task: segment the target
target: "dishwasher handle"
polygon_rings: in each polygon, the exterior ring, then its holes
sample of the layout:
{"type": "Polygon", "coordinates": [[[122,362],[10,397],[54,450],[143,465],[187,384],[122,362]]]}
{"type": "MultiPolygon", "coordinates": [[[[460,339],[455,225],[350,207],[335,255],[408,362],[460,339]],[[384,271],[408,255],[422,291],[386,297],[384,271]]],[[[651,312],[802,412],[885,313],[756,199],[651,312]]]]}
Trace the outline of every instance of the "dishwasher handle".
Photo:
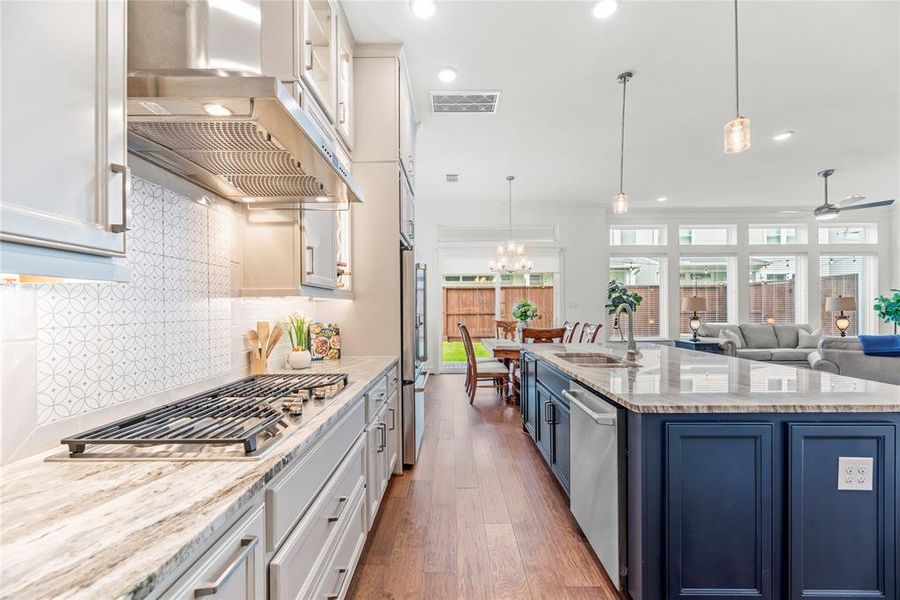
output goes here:
{"type": "Polygon", "coordinates": [[[613,408],[613,412],[603,413],[599,413],[589,408],[574,395],[570,391],[563,390],[562,393],[565,398],[572,404],[584,412],[598,425],[615,426],[616,424],[616,414],[613,408]]]}

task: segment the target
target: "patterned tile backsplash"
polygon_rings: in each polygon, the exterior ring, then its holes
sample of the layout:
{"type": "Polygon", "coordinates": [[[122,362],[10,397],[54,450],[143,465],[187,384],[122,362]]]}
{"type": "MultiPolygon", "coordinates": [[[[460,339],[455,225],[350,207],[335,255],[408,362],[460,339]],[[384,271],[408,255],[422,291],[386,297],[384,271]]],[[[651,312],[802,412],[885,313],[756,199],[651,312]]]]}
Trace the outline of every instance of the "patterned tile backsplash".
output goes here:
{"type": "Polygon", "coordinates": [[[208,207],[141,178],[133,179],[131,231],[128,240],[128,260],[133,274],[129,283],[95,283],[42,285],[37,287],[37,396],[39,425],[157,393],[229,372],[232,366],[231,239],[233,212],[227,201],[208,207]]]}

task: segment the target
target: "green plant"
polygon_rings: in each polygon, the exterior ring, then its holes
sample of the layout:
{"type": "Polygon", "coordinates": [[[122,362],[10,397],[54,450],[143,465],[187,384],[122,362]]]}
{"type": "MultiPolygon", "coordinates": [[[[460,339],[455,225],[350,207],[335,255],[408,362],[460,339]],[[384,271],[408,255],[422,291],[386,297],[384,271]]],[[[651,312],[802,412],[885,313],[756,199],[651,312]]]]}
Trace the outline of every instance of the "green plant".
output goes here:
{"type": "Polygon", "coordinates": [[[534,304],[526,300],[519,300],[515,305],[512,312],[512,316],[518,321],[529,321],[538,317],[538,309],[534,304]]]}
{"type": "Polygon", "coordinates": [[[874,309],[880,319],[888,323],[892,323],[895,335],[897,333],[898,323],[900,323],[900,290],[894,289],[890,289],[893,293],[891,297],[880,295],[875,298],[874,309]]]}
{"type": "Polygon", "coordinates": [[[615,314],[618,307],[623,304],[629,305],[632,311],[636,311],[644,298],[636,292],[629,292],[625,285],[615,280],[611,280],[608,285],[607,294],[607,302],[606,307],[609,315],[615,314]]]}
{"type": "Polygon", "coordinates": [[[308,331],[308,327],[310,320],[306,314],[301,312],[295,312],[283,319],[280,323],[283,329],[287,331],[291,342],[292,350],[299,351],[307,350],[309,345],[308,331]]]}

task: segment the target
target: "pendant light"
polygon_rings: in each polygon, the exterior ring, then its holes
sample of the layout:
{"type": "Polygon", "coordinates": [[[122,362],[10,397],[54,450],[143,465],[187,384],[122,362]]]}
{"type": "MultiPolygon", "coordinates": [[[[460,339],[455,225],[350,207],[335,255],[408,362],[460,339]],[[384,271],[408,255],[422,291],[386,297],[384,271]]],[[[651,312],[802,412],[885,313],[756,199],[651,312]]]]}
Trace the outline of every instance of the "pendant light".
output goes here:
{"type": "Polygon", "coordinates": [[[734,38],[735,60],[735,83],[736,105],[736,115],[734,119],[726,123],[724,130],[724,145],[725,153],[730,154],[740,153],[749,149],[751,145],[750,130],[750,123],[749,119],[741,115],[739,93],[739,58],[738,0],[734,0],[734,38]]]}
{"type": "Polygon", "coordinates": [[[508,239],[505,245],[498,245],[496,256],[488,262],[491,272],[504,274],[511,273],[530,273],[532,266],[532,262],[525,253],[524,244],[519,244],[513,239],[512,230],[512,183],[515,177],[511,175],[506,177],[509,186],[508,207],[508,239]]]}
{"type": "Polygon", "coordinates": [[[626,93],[627,83],[633,76],[633,72],[623,72],[617,76],[617,82],[622,84],[623,95],[622,106],[621,129],[620,160],[620,180],[619,193],[614,197],[613,204],[613,214],[626,214],[628,211],[628,197],[623,188],[624,159],[625,121],[626,93]]]}

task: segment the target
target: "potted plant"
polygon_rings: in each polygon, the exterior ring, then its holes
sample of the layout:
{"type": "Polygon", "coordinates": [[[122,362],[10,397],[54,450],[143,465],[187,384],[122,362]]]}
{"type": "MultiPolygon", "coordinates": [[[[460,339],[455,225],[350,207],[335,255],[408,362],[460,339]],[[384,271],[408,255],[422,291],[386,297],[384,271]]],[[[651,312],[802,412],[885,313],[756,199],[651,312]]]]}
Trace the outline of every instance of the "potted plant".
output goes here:
{"type": "Polygon", "coordinates": [[[893,323],[894,334],[896,335],[898,331],[898,323],[900,323],[900,290],[896,289],[890,289],[894,293],[889,297],[882,295],[877,296],[875,300],[874,309],[878,317],[887,323],[893,323]]]}
{"type": "Polygon", "coordinates": [[[512,316],[517,322],[517,341],[522,342],[522,331],[528,324],[532,320],[538,317],[538,309],[534,304],[527,300],[519,300],[515,305],[512,312],[512,316]]]}
{"type": "Polygon", "coordinates": [[[624,334],[620,326],[619,319],[616,312],[619,306],[626,304],[630,306],[632,311],[636,311],[644,298],[636,292],[629,292],[625,285],[615,280],[611,280],[608,285],[606,307],[609,315],[615,315],[614,320],[613,328],[619,331],[621,340],[624,341],[624,334]]]}
{"type": "Polygon", "coordinates": [[[311,356],[309,350],[309,346],[308,327],[310,319],[305,313],[299,312],[295,312],[284,319],[281,324],[283,329],[287,331],[291,342],[291,351],[288,356],[288,364],[291,368],[296,369],[308,368],[311,364],[311,356]]]}

